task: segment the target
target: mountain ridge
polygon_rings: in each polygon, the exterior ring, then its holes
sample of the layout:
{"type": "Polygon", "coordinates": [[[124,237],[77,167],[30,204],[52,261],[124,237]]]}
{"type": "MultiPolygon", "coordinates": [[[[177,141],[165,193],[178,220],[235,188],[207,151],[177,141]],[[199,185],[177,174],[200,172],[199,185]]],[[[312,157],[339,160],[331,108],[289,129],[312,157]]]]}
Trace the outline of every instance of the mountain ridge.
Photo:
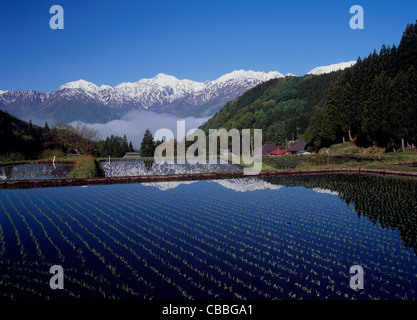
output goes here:
{"type": "Polygon", "coordinates": [[[247,91],[241,96],[229,102],[217,113],[200,127],[207,135],[210,129],[217,129],[222,128],[229,130],[233,128],[239,130],[250,128],[255,129],[262,129],[263,141],[270,141],[284,148],[289,148],[288,141],[299,139],[308,127],[310,123],[310,119],[314,111],[322,108],[327,96],[329,86],[344,72],[340,70],[319,75],[306,75],[302,77],[288,77],[280,79],[273,79],[247,91]]]}
{"type": "Polygon", "coordinates": [[[70,122],[78,120],[91,123],[102,123],[119,118],[130,110],[147,110],[159,113],[166,113],[181,117],[191,116],[198,117],[205,117],[213,115],[218,111],[228,102],[240,96],[245,92],[260,84],[270,80],[294,76],[288,73],[285,75],[277,71],[266,72],[240,69],[227,73],[212,81],[199,82],[187,79],[179,79],[174,76],[161,73],[152,78],[142,78],[135,82],[124,82],[114,86],[104,84],[100,86],[86,80],[81,79],[63,84],[57,90],[49,92],[30,91],[6,91],[0,90],[0,110],[5,110],[24,120],[35,119],[47,120],[52,123],[57,121],[70,122]]]}
{"type": "Polygon", "coordinates": [[[11,113],[26,120],[32,117],[68,122],[79,120],[87,122],[104,122],[118,118],[121,114],[133,109],[140,110],[149,110],[161,113],[167,113],[179,116],[207,116],[213,114],[227,102],[239,96],[249,89],[261,83],[274,78],[281,78],[286,76],[276,71],[264,72],[237,70],[211,81],[199,82],[186,79],[180,80],[173,76],[161,73],[152,78],[141,79],[136,82],[125,82],[115,86],[103,85],[99,86],[83,79],[66,83],[60,86],[57,90],[45,93],[32,90],[26,91],[1,91],[0,98],[0,109],[7,110],[11,113]]]}

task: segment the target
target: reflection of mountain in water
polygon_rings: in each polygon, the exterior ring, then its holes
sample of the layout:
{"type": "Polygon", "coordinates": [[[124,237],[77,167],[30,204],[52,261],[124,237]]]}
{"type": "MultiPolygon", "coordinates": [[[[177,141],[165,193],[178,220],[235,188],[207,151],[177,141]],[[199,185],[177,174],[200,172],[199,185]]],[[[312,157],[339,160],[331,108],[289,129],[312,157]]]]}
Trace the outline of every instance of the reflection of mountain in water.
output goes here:
{"type": "MultiPolygon", "coordinates": [[[[139,160],[135,161],[126,161],[102,162],[106,177],[136,176],[145,175],[157,175],[180,174],[204,173],[211,172],[242,172],[242,169],[231,164],[178,164],[173,161],[162,164],[158,164],[152,160],[139,160]]],[[[271,189],[279,189],[280,187],[257,178],[244,178],[242,179],[214,180],[210,182],[219,184],[226,188],[240,192],[260,190],[271,189]]],[[[152,186],[162,190],[166,190],[173,189],[183,184],[191,184],[197,181],[172,181],[168,182],[142,183],[143,186],[152,186]]]]}
{"type": "Polygon", "coordinates": [[[263,180],[256,178],[246,178],[242,179],[217,180],[210,181],[221,185],[226,188],[231,189],[237,192],[241,192],[261,190],[271,189],[272,190],[279,190],[282,186],[275,185],[267,182],[263,180]]]}
{"type": "Polygon", "coordinates": [[[379,222],[383,228],[398,229],[402,240],[405,246],[414,248],[415,253],[417,254],[417,180],[410,178],[388,177],[364,175],[335,174],[337,175],[290,176],[286,177],[273,177],[263,178],[266,182],[290,187],[295,186],[303,186],[314,190],[323,189],[338,195],[348,205],[353,204],[358,216],[363,215],[375,223],[379,222]]]}
{"type": "MultiPolygon", "coordinates": [[[[274,185],[260,179],[256,178],[244,178],[240,179],[214,180],[208,181],[211,183],[216,183],[228,189],[233,190],[237,192],[241,192],[261,190],[269,189],[273,190],[277,190],[281,188],[281,186],[274,185]]],[[[166,182],[146,183],[142,183],[143,186],[152,186],[164,191],[175,188],[183,184],[192,184],[198,181],[176,181],[174,182],[166,182]]]]}
{"type": "Polygon", "coordinates": [[[109,162],[102,162],[102,165],[105,171],[105,177],[137,176],[144,175],[157,175],[180,174],[202,173],[213,172],[240,172],[243,170],[231,164],[178,164],[173,162],[162,164],[158,164],[152,160],[146,161],[139,160],[137,161],[116,161],[108,163],[109,162]]]}
{"type": "Polygon", "coordinates": [[[72,169],[70,165],[55,164],[55,168],[52,164],[24,164],[26,165],[6,166],[0,168],[0,180],[10,180],[33,179],[42,179],[59,178],[66,177],[72,169]]]}
{"type": "Polygon", "coordinates": [[[199,181],[172,181],[170,182],[162,182],[146,183],[142,183],[143,186],[148,186],[155,187],[162,191],[164,191],[176,188],[177,187],[184,184],[184,185],[187,184],[187,185],[198,182],[199,181]]]}
{"type": "Polygon", "coordinates": [[[320,193],[334,195],[338,196],[340,194],[337,192],[326,189],[318,188],[313,188],[312,190],[318,193],[320,193]]]}
{"type": "MultiPolygon", "coordinates": [[[[407,247],[412,247],[417,255],[417,197],[417,179],[360,175],[336,174],[334,175],[288,176],[261,178],[248,178],[224,180],[213,180],[209,183],[216,183],[239,192],[269,189],[279,189],[283,186],[290,187],[303,186],[311,189],[315,192],[337,196],[349,205],[353,204],[358,216],[363,215],[375,223],[379,222],[383,228],[398,229],[403,243],[407,247]]],[[[190,184],[195,182],[167,182],[143,184],[156,187],[162,190],[172,189],[182,184],[190,184]]]]}

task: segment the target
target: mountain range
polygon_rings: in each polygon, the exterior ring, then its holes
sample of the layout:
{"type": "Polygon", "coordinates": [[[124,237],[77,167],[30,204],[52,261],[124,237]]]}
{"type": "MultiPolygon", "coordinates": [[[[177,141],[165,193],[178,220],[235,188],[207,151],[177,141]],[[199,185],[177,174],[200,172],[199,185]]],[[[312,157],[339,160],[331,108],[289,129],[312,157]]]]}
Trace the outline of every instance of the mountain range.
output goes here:
{"type": "MultiPolygon", "coordinates": [[[[199,82],[185,79],[181,80],[173,76],[161,73],[150,79],[141,79],[136,82],[125,82],[113,87],[108,85],[97,85],[82,79],[64,84],[58,90],[46,93],[30,90],[26,92],[20,91],[0,91],[0,109],[5,110],[14,115],[25,120],[34,120],[41,123],[46,120],[52,122],[60,121],[69,122],[79,120],[90,123],[105,122],[119,118],[129,110],[147,110],[159,113],[166,113],[181,117],[191,116],[200,117],[211,116],[219,110],[228,102],[240,96],[249,89],[269,80],[294,75],[290,74],[284,75],[277,71],[261,72],[238,70],[224,75],[213,81],[199,82]]],[[[345,68],[351,66],[352,62],[314,68],[310,73],[315,75],[345,68]]]]}

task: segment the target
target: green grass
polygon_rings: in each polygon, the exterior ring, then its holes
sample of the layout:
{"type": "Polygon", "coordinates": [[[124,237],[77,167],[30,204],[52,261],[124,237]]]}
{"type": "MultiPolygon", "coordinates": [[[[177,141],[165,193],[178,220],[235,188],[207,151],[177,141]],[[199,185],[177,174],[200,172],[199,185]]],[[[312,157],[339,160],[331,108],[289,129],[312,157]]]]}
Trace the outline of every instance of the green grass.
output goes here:
{"type": "MultiPolygon", "coordinates": [[[[110,157],[110,161],[135,161],[154,160],[154,157],[134,157],[130,158],[114,157],[110,157]]],[[[100,158],[95,158],[99,161],[108,161],[109,159],[109,157],[98,157],[100,158]]]]}
{"type": "Polygon", "coordinates": [[[387,149],[383,148],[375,147],[363,148],[359,147],[353,142],[344,142],[346,143],[336,144],[333,145],[328,148],[324,148],[319,151],[319,154],[330,154],[337,155],[346,154],[353,155],[351,154],[372,155],[384,155],[387,149]]]}
{"type": "Polygon", "coordinates": [[[85,156],[80,156],[75,163],[74,168],[74,169],[68,176],[68,178],[85,178],[104,177],[104,170],[101,165],[93,156],[89,155],[85,156]]]}
{"type": "MultiPolygon", "coordinates": [[[[266,157],[263,160],[264,167],[271,167],[277,170],[302,169],[325,169],[348,168],[364,168],[375,169],[394,170],[416,172],[417,170],[417,153],[394,153],[381,155],[361,154],[322,155],[302,156],[288,156],[266,157]]],[[[269,168],[263,170],[271,170],[269,168]]]]}
{"type": "MultiPolygon", "coordinates": [[[[417,152],[405,151],[401,151],[385,153],[373,153],[372,148],[367,148],[351,154],[343,153],[356,148],[352,143],[346,143],[335,145],[329,148],[329,154],[323,152],[313,155],[268,156],[262,158],[262,171],[288,170],[299,169],[326,169],[349,168],[363,168],[417,172],[417,152]]],[[[56,157],[55,162],[75,162],[74,171],[70,173],[69,178],[83,178],[104,176],[104,171],[99,161],[108,161],[108,157],[94,159],[92,156],[83,156],[72,155],[56,157]]],[[[52,162],[54,156],[45,154],[48,157],[38,160],[19,160],[11,161],[0,158],[0,166],[9,165],[28,164],[33,164],[45,162],[52,162]]],[[[154,160],[153,156],[148,158],[111,158],[110,161],[121,161],[154,160]]],[[[252,165],[245,165],[241,156],[240,161],[240,167],[251,167],[252,165]]],[[[232,163],[232,158],[219,156],[218,159],[222,158],[232,163]]]]}
{"type": "MultiPolygon", "coordinates": [[[[417,171],[417,153],[411,152],[393,152],[381,155],[369,153],[345,154],[298,155],[272,156],[263,157],[262,162],[262,171],[290,170],[299,169],[326,169],[349,168],[364,168],[389,170],[408,171],[413,172],[417,171]]],[[[251,167],[252,165],[246,165],[241,156],[239,167],[251,167]]],[[[230,156],[229,163],[232,163],[232,159],[230,156]]],[[[222,158],[227,160],[227,157],[220,157],[222,158]]]]}
{"type": "MultiPolygon", "coordinates": [[[[17,158],[17,159],[10,157],[0,156],[0,166],[3,165],[9,165],[30,164],[37,164],[46,162],[50,162],[52,163],[54,157],[53,155],[49,155],[49,156],[42,157],[38,159],[33,159],[17,158]]],[[[64,155],[60,156],[56,156],[55,161],[56,163],[63,162],[74,162],[81,156],[77,155],[62,156],[64,155]]]]}

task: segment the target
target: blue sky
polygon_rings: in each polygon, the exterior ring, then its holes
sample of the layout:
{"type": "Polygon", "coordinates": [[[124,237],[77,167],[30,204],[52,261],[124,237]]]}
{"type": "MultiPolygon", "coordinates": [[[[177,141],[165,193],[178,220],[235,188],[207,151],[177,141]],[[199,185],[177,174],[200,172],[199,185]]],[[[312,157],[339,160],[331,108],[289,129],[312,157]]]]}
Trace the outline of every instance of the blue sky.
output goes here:
{"type": "Polygon", "coordinates": [[[148,1],[136,0],[102,1],[58,0],[0,0],[0,90],[22,90],[53,91],[64,83],[82,78],[100,85],[105,84],[113,86],[123,82],[152,77],[159,73],[171,74],[181,79],[189,79],[198,81],[213,80],[226,73],[239,69],[262,71],[276,71],[301,75],[318,66],[352,60],[366,56],[375,49],[379,50],[383,44],[398,44],[407,23],[415,23],[417,16],[417,0],[344,1],[300,0],[291,1],[269,0],[158,0],[148,1]],[[350,7],[357,4],[363,6],[365,14],[365,30],[353,30],[349,28],[350,7]],[[51,30],[49,26],[50,15],[49,8],[56,3],[64,8],[64,30],[51,30]]]}

